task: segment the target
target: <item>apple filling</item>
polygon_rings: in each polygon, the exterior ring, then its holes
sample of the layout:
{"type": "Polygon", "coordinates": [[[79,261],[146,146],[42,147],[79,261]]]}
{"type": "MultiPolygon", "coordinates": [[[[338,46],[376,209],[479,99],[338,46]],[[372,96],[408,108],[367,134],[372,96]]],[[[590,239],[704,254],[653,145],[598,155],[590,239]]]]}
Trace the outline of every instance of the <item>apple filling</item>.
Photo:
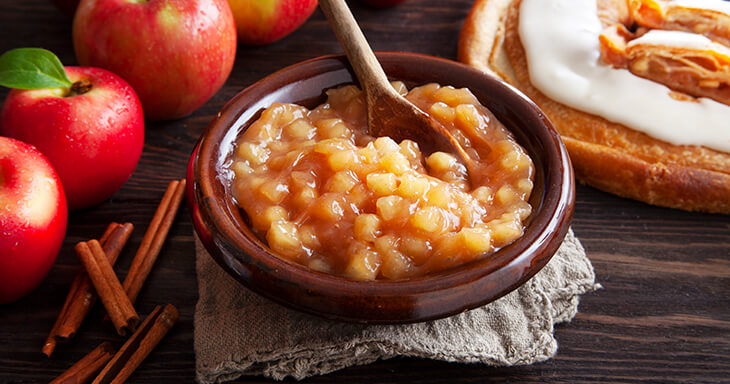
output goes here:
{"type": "Polygon", "coordinates": [[[472,189],[469,185],[465,168],[452,154],[440,152],[424,155],[414,141],[406,140],[398,143],[387,137],[374,138],[368,135],[364,95],[357,87],[347,86],[327,91],[328,101],[311,111],[299,105],[274,103],[239,137],[230,167],[234,174],[233,193],[237,203],[247,214],[253,229],[279,257],[307,266],[315,270],[361,280],[409,278],[439,271],[488,256],[521,236],[532,207],[527,201],[533,188],[534,164],[509,132],[468,90],[431,84],[408,90],[397,81],[393,86],[452,133],[488,176],[472,189]]]}
{"type": "Polygon", "coordinates": [[[635,75],[663,84],[672,89],[696,97],[707,97],[730,106],[730,5],[716,4],[717,8],[701,8],[702,4],[683,1],[649,0],[601,0],[597,2],[599,17],[605,29],[599,37],[602,60],[613,67],[627,69],[635,75]]]}

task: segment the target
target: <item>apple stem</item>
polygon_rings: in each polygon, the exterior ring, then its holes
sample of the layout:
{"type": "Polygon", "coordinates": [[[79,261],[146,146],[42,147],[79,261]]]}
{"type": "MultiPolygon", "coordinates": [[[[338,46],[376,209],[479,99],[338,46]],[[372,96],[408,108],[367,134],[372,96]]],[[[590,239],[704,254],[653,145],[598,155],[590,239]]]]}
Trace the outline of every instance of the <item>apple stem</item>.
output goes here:
{"type": "Polygon", "coordinates": [[[93,87],[92,83],[88,80],[82,80],[75,82],[71,85],[69,94],[68,95],[69,97],[84,94],[90,91],[93,87]]]}

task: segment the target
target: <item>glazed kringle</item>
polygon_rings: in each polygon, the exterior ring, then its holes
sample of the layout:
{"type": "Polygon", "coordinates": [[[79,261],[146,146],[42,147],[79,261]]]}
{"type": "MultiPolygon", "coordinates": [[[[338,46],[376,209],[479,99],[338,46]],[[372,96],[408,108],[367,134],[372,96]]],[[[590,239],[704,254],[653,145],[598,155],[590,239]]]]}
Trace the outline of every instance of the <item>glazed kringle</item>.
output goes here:
{"type": "MultiPolygon", "coordinates": [[[[608,192],[656,205],[691,210],[724,213],[730,213],[730,154],[726,150],[695,145],[675,145],[648,135],[635,129],[577,109],[551,99],[531,82],[527,59],[519,30],[521,0],[477,0],[466,20],[459,39],[459,60],[500,77],[518,88],[539,105],[559,132],[570,154],[578,180],[608,192]]],[[[697,103],[697,97],[708,97],[727,105],[730,80],[730,48],[726,45],[730,34],[730,11],[730,3],[723,4],[721,0],[666,1],[652,0],[597,0],[597,14],[604,29],[600,37],[600,65],[622,68],[637,75],[669,86],[666,91],[673,99],[689,103],[697,103]],[[706,41],[704,45],[694,43],[686,47],[674,43],[656,44],[662,38],[646,38],[647,34],[664,33],[661,29],[673,32],[697,32],[693,41],[706,41]]],[[[694,127],[688,126],[687,131],[691,133],[694,127]]],[[[730,122],[725,122],[729,131],[730,122]]]]}

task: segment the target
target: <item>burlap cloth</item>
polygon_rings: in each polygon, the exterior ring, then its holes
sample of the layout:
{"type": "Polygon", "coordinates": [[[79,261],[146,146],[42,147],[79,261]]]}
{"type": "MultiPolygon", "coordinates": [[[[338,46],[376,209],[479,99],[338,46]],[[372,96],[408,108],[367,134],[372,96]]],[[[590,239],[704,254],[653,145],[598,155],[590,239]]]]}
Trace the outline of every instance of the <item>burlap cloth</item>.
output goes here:
{"type": "Polygon", "coordinates": [[[557,343],[553,335],[554,324],[571,320],[576,314],[580,295],[598,288],[592,266],[581,244],[571,231],[557,253],[543,270],[521,287],[491,304],[441,320],[405,325],[368,325],[333,322],[291,310],[270,301],[244,288],[218,266],[196,239],[197,270],[199,287],[199,300],[195,309],[194,334],[197,380],[201,383],[225,382],[243,375],[262,375],[276,379],[282,379],[289,376],[298,379],[398,356],[411,356],[465,363],[479,363],[502,366],[527,364],[547,360],[557,352],[557,343]]]}

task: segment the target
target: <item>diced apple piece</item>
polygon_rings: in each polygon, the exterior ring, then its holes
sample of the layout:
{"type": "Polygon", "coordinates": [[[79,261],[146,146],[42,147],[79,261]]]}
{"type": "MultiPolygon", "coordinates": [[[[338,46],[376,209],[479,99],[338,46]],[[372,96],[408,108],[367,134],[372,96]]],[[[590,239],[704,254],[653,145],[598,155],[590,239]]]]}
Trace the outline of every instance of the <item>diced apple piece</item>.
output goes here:
{"type": "Polygon", "coordinates": [[[235,175],[235,178],[239,179],[244,177],[254,172],[254,171],[249,165],[242,161],[235,161],[232,166],[232,169],[235,175]]]}
{"type": "Polygon", "coordinates": [[[314,126],[304,119],[297,119],[287,126],[285,130],[286,135],[293,140],[305,140],[312,139],[316,134],[316,130],[314,126]]]}
{"type": "Polygon", "coordinates": [[[413,268],[412,261],[406,256],[394,249],[390,249],[387,253],[383,254],[382,261],[382,265],[379,272],[386,278],[393,280],[402,278],[411,274],[413,268]]]}
{"type": "Polygon", "coordinates": [[[316,201],[314,206],[311,211],[312,215],[320,219],[333,222],[341,220],[343,218],[345,211],[339,198],[339,194],[328,193],[323,195],[318,199],[316,201]]]}
{"type": "Polygon", "coordinates": [[[374,146],[375,148],[381,156],[384,156],[399,150],[400,148],[396,142],[389,137],[378,137],[374,142],[374,146]]]}
{"type": "Polygon", "coordinates": [[[267,242],[273,251],[291,260],[303,252],[301,241],[299,237],[297,228],[295,224],[287,221],[278,221],[273,223],[266,235],[267,242]]]}
{"type": "Polygon", "coordinates": [[[427,195],[427,199],[430,204],[443,209],[449,209],[453,201],[451,193],[448,188],[442,185],[438,185],[429,189],[427,195]]]}
{"type": "Polygon", "coordinates": [[[465,89],[456,89],[451,86],[442,86],[433,94],[433,98],[441,101],[450,106],[455,107],[462,104],[473,104],[477,101],[472,94],[465,89]]]}
{"type": "Polygon", "coordinates": [[[345,275],[353,279],[360,280],[374,280],[377,276],[380,266],[380,257],[377,253],[365,246],[358,247],[354,247],[349,255],[349,262],[344,272],[345,275]]]}
{"type": "Polygon", "coordinates": [[[276,205],[277,206],[271,206],[265,209],[263,216],[265,227],[270,227],[274,223],[278,221],[284,221],[288,220],[288,213],[286,209],[280,206],[276,205]]]}
{"type": "Polygon", "coordinates": [[[394,151],[384,156],[380,159],[379,164],[383,169],[396,175],[401,175],[410,169],[410,163],[406,157],[402,153],[398,151],[394,151]]]}
{"type": "Polygon", "coordinates": [[[381,197],[376,201],[376,207],[377,213],[382,219],[386,221],[390,221],[395,219],[405,213],[402,206],[404,201],[401,197],[393,195],[389,196],[381,197]]]}
{"type": "Polygon", "coordinates": [[[480,116],[475,106],[468,104],[464,104],[456,106],[455,110],[455,114],[454,123],[457,128],[463,132],[471,132],[477,129],[480,123],[480,116]]]}
{"type": "Polygon", "coordinates": [[[349,191],[356,185],[359,183],[359,179],[353,172],[348,170],[344,170],[336,173],[331,177],[326,186],[326,190],[329,192],[334,192],[345,193],[349,191]]]}
{"type": "Polygon", "coordinates": [[[319,196],[317,192],[314,188],[306,187],[295,194],[294,198],[294,202],[300,209],[304,209],[313,203],[317,198],[319,196]]]}
{"type": "Polygon", "coordinates": [[[400,184],[397,189],[396,194],[404,198],[415,200],[421,199],[430,189],[429,181],[425,177],[420,177],[410,174],[405,174],[401,177],[400,184]]]}
{"type": "Polygon", "coordinates": [[[427,206],[415,212],[415,214],[411,217],[410,221],[414,228],[430,233],[441,233],[444,229],[444,219],[441,211],[439,208],[432,206],[427,206]]]}
{"type": "Polygon", "coordinates": [[[500,187],[495,195],[495,201],[500,204],[505,205],[513,202],[519,199],[519,197],[515,191],[508,185],[504,185],[500,187]]]}
{"type": "Polygon", "coordinates": [[[442,102],[435,102],[429,109],[429,114],[435,119],[440,122],[444,124],[451,124],[454,120],[455,116],[455,112],[453,108],[449,106],[442,102]]]}
{"type": "Polygon", "coordinates": [[[486,253],[492,250],[491,239],[491,235],[488,229],[484,226],[480,226],[473,228],[463,228],[459,233],[464,249],[468,250],[469,253],[476,254],[486,253]]]}
{"type": "Polygon", "coordinates": [[[289,191],[288,185],[280,182],[279,180],[271,180],[263,183],[259,188],[259,193],[270,202],[276,204],[280,203],[288,193],[289,191]]]}
{"type": "Polygon", "coordinates": [[[411,258],[415,265],[420,265],[427,261],[432,249],[431,243],[426,239],[418,237],[406,236],[401,240],[401,251],[410,258],[411,258]]]}
{"type": "Polygon", "coordinates": [[[398,186],[397,183],[397,178],[394,174],[390,173],[373,173],[368,175],[367,176],[366,181],[367,187],[377,195],[380,196],[390,195],[393,194],[398,186]]]}
{"type": "Polygon", "coordinates": [[[373,214],[363,214],[358,216],[357,216],[354,222],[353,229],[354,235],[356,239],[365,242],[373,242],[380,233],[380,218],[373,214]]]}
{"type": "Polygon", "coordinates": [[[406,86],[403,82],[399,81],[393,81],[389,84],[402,96],[405,96],[408,92],[408,90],[406,86]]]}
{"type": "Polygon", "coordinates": [[[358,159],[356,153],[352,150],[344,150],[336,152],[329,155],[328,159],[328,163],[333,171],[339,171],[351,168],[358,163],[358,159]]]}
{"type": "Polygon", "coordinates": [[[426,163],[430,170],[434,173],[441,174],[448,171],[452,170],[456,167],[457,163],[457,159],[452,155],[447,153],[441,152],[434,152],[426,159],[426,163]]]}
{"type": "Polygon", "coordinates": [[[270,155],[270,150],[263,145],[260,145],[252,143],[240,143],[236,149],[237,156],[242,159],[249,162],[250,165],[259,165],[263,163],[268,159],[270,155]]]}
{"type": "Polygon", "coordinates": [[[501,247],[513,241],[522,235],[522,226],[514,220],[499,220],[494,220],[488,223],[492,231],[492,237],[495,247],[501,247]]]}

